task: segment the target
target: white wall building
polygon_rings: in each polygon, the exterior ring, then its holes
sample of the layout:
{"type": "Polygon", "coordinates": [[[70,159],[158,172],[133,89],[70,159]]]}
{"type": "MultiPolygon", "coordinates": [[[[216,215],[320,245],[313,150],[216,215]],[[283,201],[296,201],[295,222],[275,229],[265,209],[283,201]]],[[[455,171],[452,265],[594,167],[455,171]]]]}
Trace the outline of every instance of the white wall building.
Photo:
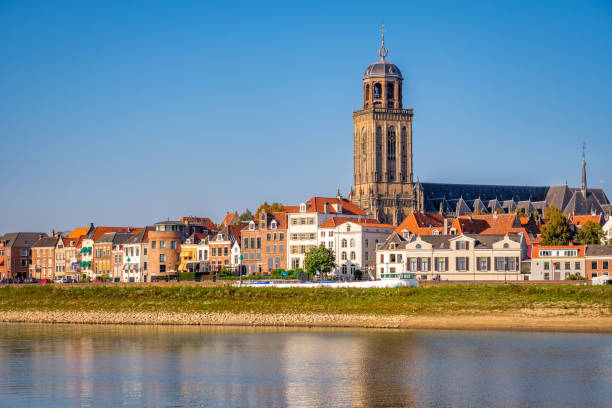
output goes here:
{"type": "Polygon", "coordinates": [[[124,243],[124,249],[122,271],[122,282],[146,282],[150,281],[148,267],[148,244],[147,237],[148,229],[144,228],[124,243]]]}
{"type": "Polygon", "coordinates": [[[364,279],[370,276],[375,277],[376,253],[376,247],[379,242],[383,243],[395,227],[387,224],[381,224],[375,219],[332,217],[327,220],[320,226],[318,234],[318,244],[334,250],[337,267],[334,271],[336,275],[347,278],[353,278],[356,270],[360,270],[364,279]]]}
{"type": "Polygon", "coordinates": [[[320,227],[324,222],[333,217],[337,217],[352,218],[356,219],[365,217],[367,213],[351,202],[338,195],[336,198],[314,197],[299,205],[299,212],[295,213],[288,213],[287,246],[287,268],[291,269],[304,268],[305,253],[319,244],[319,231],[320,227]]]}

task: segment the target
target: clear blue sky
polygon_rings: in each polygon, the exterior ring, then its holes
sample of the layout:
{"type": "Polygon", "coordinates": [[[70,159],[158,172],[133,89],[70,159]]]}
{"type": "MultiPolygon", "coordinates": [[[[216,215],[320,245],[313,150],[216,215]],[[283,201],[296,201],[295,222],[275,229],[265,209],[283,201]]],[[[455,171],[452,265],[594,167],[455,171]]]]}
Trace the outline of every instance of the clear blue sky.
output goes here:
{"type": "Polygon", "coordinates": [[[422,181],[530,185],[580,184],[580,145],[586,140],[590,186],[599,186],[602,180],[612,198],[612,4],[604,1],[422,2],[327,2],[256,2],[22,1],[0,1],[0,130],[2,187],[0,197],[0,231],[66,229],[87,224],[140,226],[184,215],[208,216],[218,222],[227,210],[255,209],[263,200],[296,204],[314,195],[333,195],[339,186],[346,194],[352,182],[352,111],[360,108],[362,71],[377,58],[380,24],[386,23],[389,60],[398,65],[404,74],[404,107],[414,107],[414,171],[422,181]]]}

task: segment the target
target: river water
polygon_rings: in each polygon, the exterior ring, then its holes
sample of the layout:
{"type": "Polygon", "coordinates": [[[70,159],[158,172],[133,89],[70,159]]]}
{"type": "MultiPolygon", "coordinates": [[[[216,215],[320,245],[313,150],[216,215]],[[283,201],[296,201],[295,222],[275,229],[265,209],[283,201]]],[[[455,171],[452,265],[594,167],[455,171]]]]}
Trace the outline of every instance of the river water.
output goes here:
{"type": "Polygon", "coordinates": [[[0,324],[0,407],[189,407],[200,406],[223,407],[374,407],[612,407],[612,334],[588,334],[505,332],[340,330],[115,326],[0,324]]]}

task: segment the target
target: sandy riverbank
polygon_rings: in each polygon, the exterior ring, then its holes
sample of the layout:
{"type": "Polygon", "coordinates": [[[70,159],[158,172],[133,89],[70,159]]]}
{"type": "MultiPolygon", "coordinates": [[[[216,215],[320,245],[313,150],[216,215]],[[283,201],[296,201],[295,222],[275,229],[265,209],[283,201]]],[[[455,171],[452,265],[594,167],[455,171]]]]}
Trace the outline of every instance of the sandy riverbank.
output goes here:
{"type": "Polygon", "coordinates": [[[189,325],[248,326],[289,327],[320,327],[422,329],[457,330],[517,330],[612,333],[612,316],[596,316],[587,314],[569,315],[547,312],[539,314],[529,311],[509,315],[495,314],[454,315],[448,316],[386,316],[364,315],[322,314],[270,314],[248,313],[221,313],[215,312],[197,313],[149,312],[113,312],[27,311],[1,311],[0,322],[47,323],[106,324],[189,325]]]}

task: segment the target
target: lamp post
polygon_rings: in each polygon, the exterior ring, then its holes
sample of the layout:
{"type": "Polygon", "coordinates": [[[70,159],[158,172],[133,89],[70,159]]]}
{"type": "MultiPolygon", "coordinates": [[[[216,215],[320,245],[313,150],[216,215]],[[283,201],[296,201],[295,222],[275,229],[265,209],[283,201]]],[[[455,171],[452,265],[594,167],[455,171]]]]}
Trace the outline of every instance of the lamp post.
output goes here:
{"type": "Polygon", "coordinates": [[[240,284],[240,288],[242,285],[242,263],[243,257],[242,253],[239,257],[240,262],[238,266],[239,274],[240,280],[239,278],[240,284]]]}

